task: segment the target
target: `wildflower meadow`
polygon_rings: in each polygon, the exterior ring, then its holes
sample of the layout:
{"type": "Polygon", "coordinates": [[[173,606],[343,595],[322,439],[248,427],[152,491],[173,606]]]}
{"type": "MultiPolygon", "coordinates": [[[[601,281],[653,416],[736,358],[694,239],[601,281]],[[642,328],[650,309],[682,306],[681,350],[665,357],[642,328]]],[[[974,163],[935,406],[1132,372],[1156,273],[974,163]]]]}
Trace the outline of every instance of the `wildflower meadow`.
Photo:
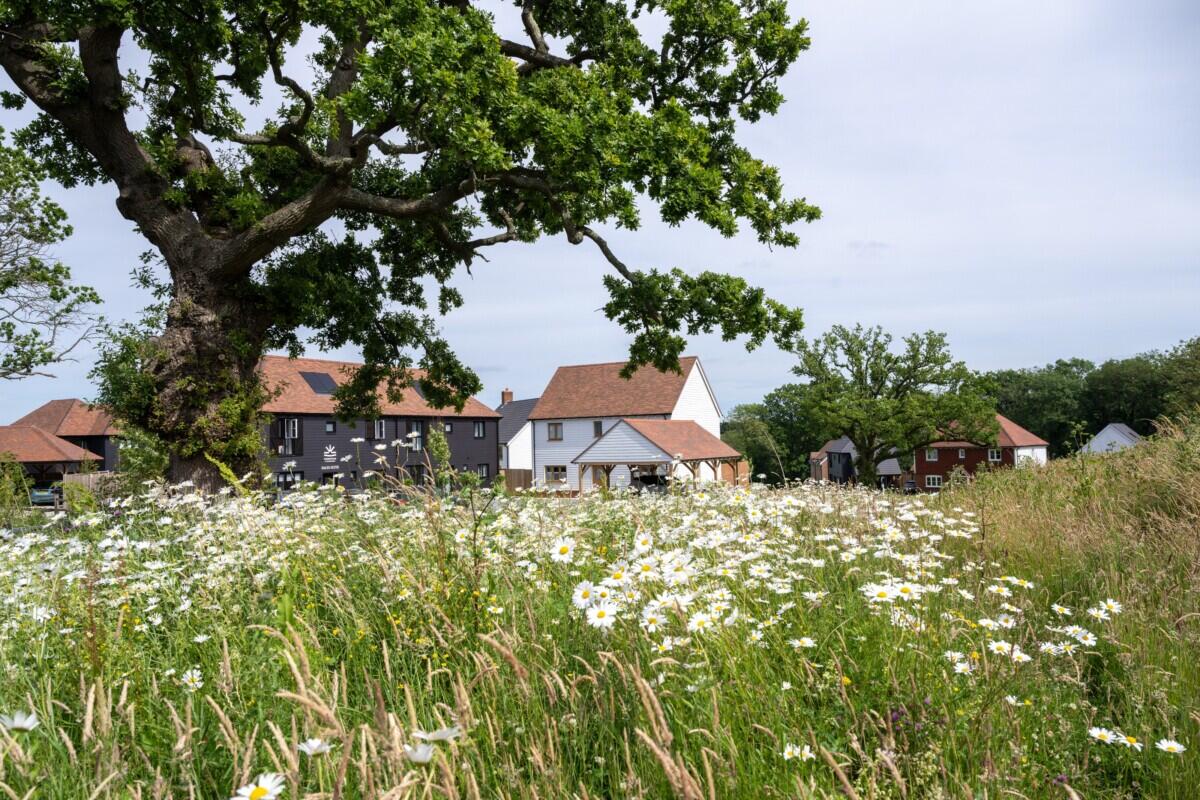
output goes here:
{"type": "MultiPolygon", "coordinates": [[[[348,494],[315,486],[282,497],[233,490],[214,496],[162,485],[76,513],[15,519],[0,540],[0,660],[0,792],[10,798],[696,798],[1189,798],[1200,783],[1195,551],[1137,533],[1179,522],[1179,493],[1124,497],[1118,488],[1134,461],[1060,463],[1036,473],[997,475],[930,498],[808,484],[785,489],[702,486],[655,494],[597,493],[578,498],[492,492],[469,486],[435,495],[348,494]],[[1126,522],[1108,538],[1078,532],[1109,518],[1126,522]]],[[[1196,457],[1196,439],[1182,435],[1156,446],[1163,462],[1196,457]]],[[[1191,477],[1177,464],[1161,468],[1184,486],[1191,477]]]]}

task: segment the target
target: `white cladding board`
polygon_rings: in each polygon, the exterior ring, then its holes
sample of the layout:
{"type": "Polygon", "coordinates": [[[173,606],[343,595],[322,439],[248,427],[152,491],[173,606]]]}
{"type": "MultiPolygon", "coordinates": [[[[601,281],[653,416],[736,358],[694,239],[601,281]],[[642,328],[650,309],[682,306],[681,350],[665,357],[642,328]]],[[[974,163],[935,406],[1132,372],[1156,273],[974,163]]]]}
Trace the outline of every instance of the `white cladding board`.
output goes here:
{"type": "Polygon", "coordinates": [[[673,460],[671,455],[665,453],[626,423],[622,421],[613,426],[598,440],[577,457],[581,463],[609,464],[616,463],[652,464],[669,463],[673,460]]]}
{"type": "Polygon", "coordinates": [[[1130,442],[1126,436],[1110,424],[1102,430],[1082,449],[1086,452],[1093,453],[1103,453],[1121,450],[1131,446],[1137,442],[1130,442]]]}
{"type": "MultiPolygon", "coordinates": [[[[593,423],[598,420],[602,423],[602,431],[606,432],[619,421],[619,417],[552,420],[532,420],[533,476],[534,486],[546,486],[545,469],[548,465],[565,466],[567,470],[567,486],[573,490],[580,490],[579,466],[571,463],[581,452],[595,442],[593,423]],[[550,441],[548,437],[548,427],[550,423],[562,423],[562,441],[550,441]]],[[[629,482],[629,471],[624,468],[615,469],[610,478],[610,486],[615,488],[627,486],[629,482]]],[[[590,473],[582,488],[588,488],[592,485],[590,473]]],[[[666,417],[657,416],[648,418],[662,419],[666,417]]]]}
{"type": "Polygon", "coordinates": [[[690,372],[669,419],[694,421],[714,436],[720,437],[720,412],[705,378],[699,361],[697,361],[690,372]]]}
{"type": "Polygon", "coordinates": [[[1046,465],[1048,455],[1046,446],[1032,446],[1030,447],[1019,447],[1015,449],[1015,462],[1018,466],[1034,464],[1035,465],[1046,465]]]}
{"type": "Polygon", "coordinates": [[[506,448],[507,462],[506,467],[512,469],[532,469],[533,465],[532,446],[532,422],[526,422],[518,432],[512,438],[506,448]]]}

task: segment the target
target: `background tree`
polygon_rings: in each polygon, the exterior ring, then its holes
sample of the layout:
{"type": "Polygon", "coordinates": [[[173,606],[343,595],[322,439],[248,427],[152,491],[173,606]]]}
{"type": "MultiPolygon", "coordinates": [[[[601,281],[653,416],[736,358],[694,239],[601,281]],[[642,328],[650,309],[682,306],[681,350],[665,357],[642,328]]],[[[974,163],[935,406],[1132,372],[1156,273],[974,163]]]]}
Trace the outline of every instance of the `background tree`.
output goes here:
{"type": "Polygon", "coordinates": [[[70,358],[73,351],[92,333],[96,321],[92,313],[99,298],[91,288],[73,285],[69,268],[52,258],[51,247],[71,234],[65,212],[56,204],[41,194],[38,183],[44,177],[33,161],[21,153],[4,145],[0,138],[0,381],[39,375],[51,375],[47,368],[70,358]]]}
{"type": "Polygon", "coordinates": [[[786,384],[767,394],[760,403],[740,405],[732,409],[723,426],[722,438],[749,458],[756,472],[766,473],[770,482],[779,482],[785,479],[803,479],[809,477],[809,456],[829,437],[809,400],[809,387],[801,384],[786,384]]]}
{"type": "Polygon", "coordinates": [[[1140,434],[1147,435],[1154,431],[1154,421],[1167,410],[1166,396],[1168,387],[1163,354],[1156,352],[1149,352],[1128,358],[1108,360],[1087,375],[1081,411],[1091,433],[1095,433],[1111,422],[1124,422],[1140,434]]]}
{"type": "Polygon", "coordinates": [[[981,443],[994,443],[997,431],[994,408],[978,377],[950,355],[944,334],[931,331],[904,337],[899,351],[892,351],[892,336],[877,328],[834,326],[829,332],[812,341],[800,340],[797,347],[799,362],[792,372],[808,381],[807,405],[822,430],[848,436],[858,452],[857,472],[860,483],[874,486],[879,462],[895,454],[903,463],[910,462],[914,451],[946,436],[981,443]]]}
{"type": "Polygon", "coordinates": [[[1056,457],[1066,455],[1076,447],[1075,432],[1086,417],[1084,406],[1087,389],[1087,376],[1096,368],[1091,362],[1081,359],[1062,359],[1042,367],[1001,370],[988,373],[986,377],[998,411],[1015,422],[1048,441],[1050,455],[1056,457]]]}
{"type": "Polygon", "coordinates": [[[594,226],[603,223],[631,229],[641,224],[637,197],[647,197],[670,225],[695,218],[729,237],[743,220],[766,245],[794,246],[793,224],[820,215],[812,204],[784,197],[778,172],[737,144],[737,126],[775,112],[783,100],[777,82],[808,44],[805,21],[789,19],[785,0],[620,3],[531,0],[509,7],[510,21],[465,2],[350,0],[212,0],[199,4],[177,0],[6,0],[0,4],[0,64],[18,90],[2,98],[12,108],[30,99],[40,114],[17,138],[63,186],[109,182],[116,188],[117,208],[152,244],[165,263],[171,287],[164,328],[146,351],[143,370],[154,390],[131,418],[174,448],[174,477],[213,478],[206,452],[236,467],[247,459],[239,445],[256,435],[263,394],[256,367],[266,348],[301,349],[300,328],[322,347],[360,346],[366,363],[337,394],[344,415],[372,415],[381,381],[393,397],[410,383],[409,367],[423,367],[422,390],[434,404],[462,404],[481,384],[441,337],[435,319],[463,302],[448,280],[485,247],[553,235],[594,244],[611,268],[605,313],[633,336],[627,370],[646,364],[675,369],[687,335],[717,330],[727,339],[791,341],[801,328],[800,316],[734,276],[639,268],[623,263],[594,226]],[[649,11],[661,35],[644,37],[636,18],[649,11]],[[268,82],[283,98],[274,114],[265,103],[268,82]],[[266,121],[252,125],[244,112],[253,104],[266,121]],[[497,33],[517,26],[523,42],[497,33]],[[318,42],[313,53],[300,52],[300,42],[318,42]]]}
{"type": "Polygon", "coordinates": [[[743,404],[733,408],[722,424],[721,439],[744,455],[749,462],[754,473],[765,474],[772,483],[780,483],[787,479],[787,472],[783,462],[779,444],[765,420],[761,404],[743,404]]]}
{"type": "Polygon", "coordinates": [[[1200,336],[1181,343],[1169,352],[1164,362],[1166,390],[1165,397],[1165,413],[1170,415],[1195,414],[1200,406],[1200,336]]]}

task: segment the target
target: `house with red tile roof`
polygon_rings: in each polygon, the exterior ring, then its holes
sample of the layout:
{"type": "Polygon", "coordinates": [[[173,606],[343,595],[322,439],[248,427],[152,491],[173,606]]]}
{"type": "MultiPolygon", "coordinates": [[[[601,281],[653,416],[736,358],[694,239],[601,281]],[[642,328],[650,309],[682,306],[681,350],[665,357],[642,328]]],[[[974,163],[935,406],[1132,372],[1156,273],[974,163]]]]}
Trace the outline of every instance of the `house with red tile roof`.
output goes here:
{"type": "Polygon", "coordinates": [[[450,447],[453,468],[478,474],[488,485],[498,472],[498,413],[474,398],[468,399],[462,410],[435,407],[425,399],[418,382],[422,373],[414,370],[414,380],[397,401],[387,397],[385,384],[378,388],[381,414],[377,419],[338,420],[333,392],[348,379],[359,363],[324,359],[264,356],[259,371],[271,398],[262,409],[272,416],[264,437],[273,480],[282,489],[304,480],[321,483],[339,483],[350,488],[361,486],[368,471],[421,482],[429,478],[429,469],[436,466],[425,444],[434,425],[442,430],[450,447]]]}
{"type": "Polygon", "coordinates": [[[720,441],[721,411],[698,357],[682,357],[679,372],[664,372],[648,366],[637,370],[628,380],[620,375],[624,361],[559,367],[527,417],[531,427],[534,486],[582,491],[604,483],[613,488],[660,483],[669,478],[691,478],[702,481],[722,479],[725,464],[739,464],[741,455],[720,441]]]}
{"type": "Polygon", "coordinates": [[[0,454],[4,454],[21,464],[32,480],[39,484],[61,480],[63,475],[80,471],[85,463],[95,466],[104,459],[91,451],[76,445],[41,428],[28,425],[0,426],[0,454]]]}
{"type": "Polygon", "coordinates": [[[102,407],[88,404],[78,399],[70,398],[49,401],[11,424],[15,427],[34,427],[74,445],[88,450],[99,458],[96,469],[110,471],[116,469],[118,459],[117,436],[119,432],[111,415],[102,407]]]}
{"type": "Polygon", "coordinates": [[[1048,442],[1001,415],[995,414],[999,429],[995,443],[982,443],[950,439],[931,443],[914,455],[913,471],[917,490],[938,491],[949,479],[952,473],[959,469],[971,476],[983,468],[1018,467],[1046,464],[1048,456],[1048,442]]]}

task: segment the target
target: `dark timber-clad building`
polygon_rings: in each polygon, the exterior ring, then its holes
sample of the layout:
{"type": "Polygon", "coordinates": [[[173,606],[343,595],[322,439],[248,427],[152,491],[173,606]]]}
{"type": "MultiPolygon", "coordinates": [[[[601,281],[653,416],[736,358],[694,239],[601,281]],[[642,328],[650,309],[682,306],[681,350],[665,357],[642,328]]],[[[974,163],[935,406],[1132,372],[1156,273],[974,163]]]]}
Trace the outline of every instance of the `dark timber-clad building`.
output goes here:
{"type": "Polygon", "coordinates": [[[276,484],[284,489],[302,480],[323,483],[339,482],[350,488],[362,485],[367,471],[409,479],[419,484],[426,479],[431,457],[425,445],[432,426],[441,426],[449,443],[452,468],[477,473],[488,486],[497,473],[499,414],[474,398],[468,400],[461,413],[428,405],[416,383],[405,391],[400,402],[390,402],[380,390],[381,418],[346,422],[336,418],[333,392],[359,364],[333,360],[268,356],[263,359],[261,370],[266,388],[275,395],[263,408],[272,416],[265,437],[268,450],[268,463],[276,484]]]}

